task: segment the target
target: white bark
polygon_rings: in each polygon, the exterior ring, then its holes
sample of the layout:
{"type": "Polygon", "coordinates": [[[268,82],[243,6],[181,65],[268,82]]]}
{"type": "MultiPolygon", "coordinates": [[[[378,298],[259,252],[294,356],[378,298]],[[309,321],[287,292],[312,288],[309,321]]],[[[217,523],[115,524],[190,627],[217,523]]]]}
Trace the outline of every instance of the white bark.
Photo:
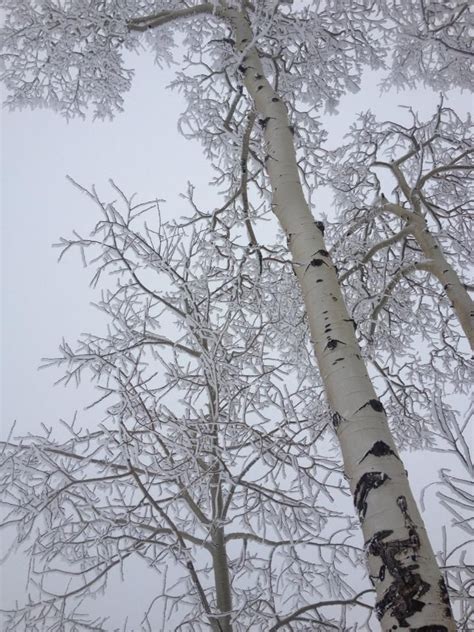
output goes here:
{"type": "Polygon", "coordinates": [[[474,312],[474,304],[467,291],[454,269],[447,260],[439,244],[428,228],[427,222],[419,211],[411,211],[392,203],[385,203],[383,208],[407,221],[407,228],[417,241],[425,257],[424,268],[428,270],[438,279],[451,302],[454,311],[469,342],[472,350],[474,348],[474,330],[473,326],[474,312]]]}
{"type": "Polygon", "coordinates": [[[243,55],[242,63],[244,84],[252,98],[264,129],[267,156],[265,161],[273,193],[273,210],[286,234],[304,299],[314,347],[329,402],[334,411],[333,420],[343,455],[344,469],[350,485],[366,542],[369,570],[377,592],[377,611],[384,631],[406,628],[427,632],[454,632],[455,628],[445,587],[426,533],[424,525],[409,487],[407,475],[394,444],[383,408],[376,395],[361,357],[352,322],[346,310],[334,267],[325,248],[322,224],[315,221],[305,199],[299,176],[291,129],[286,107],[265,77],[257,50],[252,46],[253,36],[248,19],[235,9],[222,12],[234,27],[237,48],[243,55]]]}

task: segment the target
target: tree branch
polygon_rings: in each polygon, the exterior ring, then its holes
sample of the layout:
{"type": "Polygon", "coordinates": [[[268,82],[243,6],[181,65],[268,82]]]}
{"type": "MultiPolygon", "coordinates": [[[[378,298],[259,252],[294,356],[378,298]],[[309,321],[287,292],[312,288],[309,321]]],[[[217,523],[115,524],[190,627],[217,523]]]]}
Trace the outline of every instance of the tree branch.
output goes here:
{"type": "Polygon", "coordinates": [[[305,613],[311,610],[316,610],[322,607],[340,605],[358,605],[370,609],[373,607],[358,600],[359,598],[366,594],[376,592],[372,589],[367,589],[355,595],[353,599],[347,600],[330,600],[308,605],[297,610],[293,613],[278,621],[268,632],[274,632],[284,626],[287,625],[305,613]]]}
{"type": "Polygon", "coordinates": [[[164,11],[156,14],[133,19],[129,20],[127,24],[129,30],[141,32],[158,27],[170,22],[183,18],[190,17],[201,14],[208,14],[217,15],[218,11],[215,5],[211,3],[203,3],[203,4],[179,10],[171,11],[164,11]]]}

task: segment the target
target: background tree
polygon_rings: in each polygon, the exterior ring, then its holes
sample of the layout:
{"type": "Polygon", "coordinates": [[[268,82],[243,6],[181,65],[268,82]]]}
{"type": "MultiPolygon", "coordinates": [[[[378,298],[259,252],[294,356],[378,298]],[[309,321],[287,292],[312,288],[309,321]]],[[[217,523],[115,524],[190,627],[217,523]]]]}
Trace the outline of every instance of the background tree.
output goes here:
{"type": "MultiPolygon", "coordinates": [[[[162,224],[158,205],[134,202],[115,187],[120,203],[102,203],[95,192],[89,193],[103,215],[90,235],[61,241],[62,253],[76,247],[95,269],[92,284],[106,284],[111,276],[116,282],[103,292],[99,307],[109,319],[106,335],[84,335],[76,350],[63,341],[60,357],[48,362],[64,371],[65,382],[92,379],[100,393],[94,405],[103,419],[92,432],[79,427],[77,420],[68,426],[68,438],[57,439],[52,429],[43,436],[25,437],[3,443],[1,496],[8,513],[2,526],[16,528],[18,541],[31,539],[30,583],[37,598],[6,614],[5,630],[50,629],[60,622],[64,630],[106,629],[106,620],[90,620],[77,612],[78,600],[105,590],[109,577],[118,566],[124,574],[134,557],[155,574],[159,588],[151,592],[151,603],[141,623],[143,629],[217,630],[276,629],[302,621],[326,629],[343,629],[347,608],[363,606],[370,616],[371,606],[361,598],[372,588],[355,591],[345,578],[346,564],[354,568],[364,552],[353,542],[354,522],[343,511],[348,491],[328,441],[327,412],[309,380],[297,379],[291,360],[279,357],[274,340],[278,333],[259,303],[268,299],[263,290],[275,274],[264,257],[261,276],[256,272],[259,264],[235,238],[222,220],[211,227],[208,219],[186,235],[180,226],[162,224]],[[325,435],[327,446],[323,456],[314,446],[325,435]]],[[[272,296],[273,311],[279,302],[272,296]]]]}
{"type": "Polygon", "coordinates": [[[455,545],[444,531],[441,565],[449,567],[448,560],[458,559],[458,563],[452,563],[449,575],[454,595],[465,598],[459,620],[461,627],[471,616],[468,593],[473,570],[466,561],[472,535],[469,518],[464,513],[472,500],[472,460],[469,443],[472,414],[469,410],[470,364],[469,341],[472,336],[472,305],[469,282],[471,242],[472,124],[470,118],[463,119],[441,102],[435,115],[423,122],[412,109],[406,109],[408,125],[390,121],[379,123],[370,111],[361,114],[346,136],[346,143],[328,154],[327,180],[333,188],[340,217],[332,232],[334,241],[331,252],[339,267],[339,278],[344,287],[351,314],[359,324],[358,335],[369,364],[385,390],[385,406],[397,422],[392,427],[400,445],[415,447],[423,444],[446,455],[445,467],[440,470],[440,481],[432,483],[443,506],[451,511],[454,530],[459,526],[455,545]],[[449,466],[449,452],[462,467],[457,476],[449,466]]]}
{"type": "MultiPolygon", "coordinates": [[[[383,22],[376,5],[371,15],[366,7],[352,6],[348,11],[338,3],[330,3],[321,10],[290,11],[278,3],[261,3],[241,9],[240,3],[191,4],[171,3],[156,4],[140,3],[125,7],[112,4],[86,15],[84,5],[76,3],[74,11],[63,13],[47,32],[40,32],[42,50],[47,50],[46,63],[32,82],[25,80],[24,56],[8,67],[5,78],[19,100],[33,96],[56,104],[68,114],[82,111],[85,97],[94,99],[100,116],[119,104],[121,70],[115,50],[124,43],[127,24],[130,30],[160,33],[159,55],[166,56],[166,35],[161,28],[178,19],[208,14],[206,23],[197,19],[186,24],[186,43],[196,44],[208,40],[209,31],[231,47],[227,54],[218,45],[205,50],[196,45],[197,57],[189,63],[200,63],[206,69],[204,78],[190,72],[191,79],[179,82],[188,96],[195,118],[188,112],[191,129],[204,130],[203,140],[219,171],[230,174],[231,184],[235,182],[237,166],[244,214],[248,214],[246,190],[249,169],[240,152],[237,162],[227,141],[218,145],[213,137],[227,130],[233,136],[229,118],[240,123],[253,103],[260,116],[266,152],[256,165],[265,164],[271,180],[273,209],[286,232],[305,300],[316,352],[344,454],[346,474],[349,478],[368,546],[369,556],[379,595],[378,611],[385,629],[398,625],[428,625],[438,625],[444,619],[451,630],[443,587],[406,482],[404,472],[385,423],[383,407],[373,391],[359,354],[350,319],[344,310],[337,279],[322,239],[322,226],[315,225],[301,189],[292,135],[295,130],[279,95],[283,95],[293,115],[300,110],[299,102],[309,101],[315,108],[323,99],[331,106],[345,87],[357,88],[362,60],[380,66],[385,52],[377,43],[381,35],[389,39],[396,35],[392,24],[383,22]],[[90,33],[98,35],[98,52],[105,52],[115,75],[108,98],[97,98],[82,81],[82,65],[95,38],[90,33]],[[71,17],[79,37],[82,30],[87,35],[69,47],[67,35],[51,42],[50,33],[67,33],[71,17]],[[60,58],[60,73],[54,71],[55,52],[60,42],[73,62],[64,73],[64,53],[60,58]],[[393,561],[393,549],[398,554],[420,555],[415,566],[407,564],[407,559],[393,561]],[[218,74],[229,89],[221,93],[226,100],[216,99],[218,74]],[[153,10],[147,17],[128,18],[130,9],[153,10]],[[59,77],[64,84],[59,97],[50,77],[59,77]],[[242,80],[252,100],[243,97],[239,85],[242,80]],[[228,112],[227,92],[237,92],[228,112]],[[409,595],[401,593],[401,583],[410,585],[409,595]],[[436,604],[431,612],[420,598],[436,604]],[[375,446],[383,445],[383,454],[377,456],[375,446]],[[212,75],[214,81],[206,93],[206,83],[212,75]],[[76,92],[66,95],[67,88],[74,84],[76,92]],[[225,33],[230,24],[232,38],[225,33]],[[225,118],[217,115],[224,108],[225,118]],[[387,510],[379,511],[384,502],[387,510]],[[324,285],[316,292],[318,282],[324,285]]],[[[38,23],[38,15],[27,17],[24,29],[16,30],[24,44],[38,23]]],[[[303,115],[294,121],[301,130],[314,131],[313,115],[303,115]]],[[[450,23],[462,24],[466,11],[450,15],[450,23]]],[[[251,133],[242,132],[241,140],[251,148],[251,133]]],[[[419,18],[419,9],[411,7],[414,21],[419,18]]],[[[26,61],[28,72],[39,69],[26,61]]],[[[304,173],[312,166],[301,161],[304,173]]],[[[258,183],[259,169],[252,177],[258,183]]],[[[392,2],[382,6],[390,11],[392,2]]],[[[135,46],[130,38],[127,45],[135,46]]]]}

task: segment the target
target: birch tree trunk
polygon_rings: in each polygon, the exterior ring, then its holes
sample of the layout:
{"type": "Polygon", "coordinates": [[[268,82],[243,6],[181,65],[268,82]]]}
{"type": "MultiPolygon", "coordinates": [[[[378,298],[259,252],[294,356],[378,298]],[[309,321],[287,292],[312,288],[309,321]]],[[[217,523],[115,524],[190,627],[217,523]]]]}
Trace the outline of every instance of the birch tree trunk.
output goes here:
{"type": "Polygon", "coordinates": [[[455,628],[445,584],[436,562],[425,528],[409,486],[407,475],[392,438],[382,404],[377,398],[363,361],[354,332],[354,325],[346,310],[335,270],[324,244],[322,222],[316,222],[306,202],[299,177],[292,130],[285,105],[265,77],[247,16],[236,9],[221,10],[233,27],[236,48],[242,56],[241,67],[245,86],[252,98],[264,129],[266,148],[265,162],[272,188],[273,210],[287,236],[295,270],[303,294],[315,352],[329,402],[333,411],[333,422],[342,450],[345,473],[348,479],[365,538],[370,576],[377,593],[376,611],[384,632],[406,627],[421,632],[454,632],[455,628]]]}
{"type": "Polygon", "coordinates": [[[384,203],[383,208],[405,220],[407,224],[407,230],[414,236],[427,260],[423,264],[423,268],[430,272],[438,279],[450,301],[455,313],[472,349],[474,349],[474,330],[473,326],[474,310],[474,304],[461,280],[454,269],[447,260],[440,245],[429,229],[426,221],[421,212],[419,201],[415,197],[413,201],[410,190],[400,171],[391,170],[399,176],[398,180],[402,187],[403,192],[414,202],[414,210],[412,211],[393,203],[384,203]]]}

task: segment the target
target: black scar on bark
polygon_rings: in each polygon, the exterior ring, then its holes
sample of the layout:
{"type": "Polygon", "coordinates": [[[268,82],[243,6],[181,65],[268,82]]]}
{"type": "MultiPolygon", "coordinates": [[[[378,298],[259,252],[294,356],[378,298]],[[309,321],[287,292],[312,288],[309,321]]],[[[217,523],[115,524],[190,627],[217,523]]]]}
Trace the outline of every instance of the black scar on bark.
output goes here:
{"type": "Polygon", "coordinates": [[[240,65],[239,64],[238,69],[242,74],[245,74],[247,72],[248,68],[246,66],[240,65]]]}
{"type": "Polygon", "coordinates": [[[429,590],[430,585],[424,581],[418,573],[414,573],[412,567],[401,573],[401,577],[398,581],[394,581],[385,593],[382,599],[376,603],[375,609],[377,617],[379,620],[383,617],[385,612],[390,609],[392,614],[397,620],[400,627],[406,628],[411,627],[406,619],[423,610],[425,603],[418,598],[423,596],[429,590]]]}
{"type": "Polygon", "coordinates": [[[365,472],[359,480],[356,486],[354,494],[354,504],[358,512],[360,521],[363,522],[367,511],[367,498],[370,492],[384,484],[385,481],[390,480],[390,478],[387,474],[382,472],[373,471],[371,472],[365,472]]]}
{"type": "Polygon", "coordinates": [[[311,260],[309,265],[313,266],[314,267],[318,267],[324,264],[324,265],[328,265],[321,259],[318,259],[316,258],[311,260]]]}
{"type": "Polygon", "coordinates": [[[318,254],[325,257],[329,257],[329,253],[328,251],[324,249],[320,249],[314,254],[318,255],[318,254]]]}
{"type": "Polygon", "coordinates": [[[428,625],[417,628],[411,628],[411,632],[448,632],[448,628],[446,626],[434,624],[432,625],[428,625]]]}
{"type": "Polygon", "coordinates": [[[318,279],[317,278],[316,283],[319,283],[323,282],[323,279],[318,279]]]}
{"type": "Polygon", "coordinates": [[[392,449],[383,441],[376,441],[359,462],[360,464],[367,456],[372,455],[376,457],[391,456],[395,456],[398,460],[398,457],[392,449]]]}
{"type": "Polygon", "coordinates": [[[263,84],[262,86],[259,86],[257,87],[257,91],[259,91],[264,88],[263,84]]]}
{"type": "Polygon", "coordinates": [[[440,578],[438,585],[439,586],[441,599],[445,607],[445,614],[448,618],[452,618],[452,613],[451,609],[449,596],[446,584],[443,578],[440,578]]]}
{"type": "Polygon", "coordinates": [[[295,131],[295,129],[293,125],[289,125],[291,126],[288,126],[288,128],[291,134],[294,135],[295,131]]]}
{"type": "Polygon", "coordinates": [[[334,350],[337,346],[339,344],[345,344],[344,342],[336,339],[330,339],[327,344],[325,348],[325,350],[327,349],[334,350]]]}
{"type": "Polygon", "coordinates": [[[339,413],[335,412],[332,415],[332,421],[334,429],[337,430],[337,429],[343,420],[343,419],[339,413]]]}
{"type": "Polygon", "coordinates": [[[279,100],[279,98],[275,97],[274,96],[271,100],[273,101],[271,102],[278,102],[279,100]]]}
{"type": "Polygon", "coordinates": [[[375,399],[371,399],[362,406],[356,411],[356,413],[368,406],[369,406],[374,410],[377,412],[384,412],[385,410],[382,403],[379,400],[375,399]]]}
{"type": "Polygon", "coordinates": [[[263,75],[259,74],[256,74],[255,76],[255,80],[256,79],[258,80],[263,78],[263,75]]]}
{"type": "Polygon", "coordinates": [[[270,119],[270,117],[267,117],[263,119],[259,119],[258,123],[259,123],[262,128],[262,129],[266,129],[265,128],[267,124],[270,119]]]}
{"type": "Polygon", "coordinates": [[[323,222],[321,221],[316,221],[314,222],[319,231],[324,235],[325,227],[323,222]]]}
{"type": "MultiPolygon", "coordinates": [[[[377,616],[380,620],[388,609],[393,617],[397,619],[399,626],[412,629],[407,620],[417,612],[421,612],[426,604],[419,599],[429,590],[430,585],[424,581],[418,572],[419,566],[416,562],[420,544],[416,526],[409,515],[406,498],[400,495],[397,499],[397,504],[403,514],[409,535],[406,539],[384,542],[386,538],[393,534],[392,530],[377,531],[366,544],[367,552],[375,557],[380,557],[382,562],[378,578],[384,578],[387,570],[393,579],[391,584],[375,607],[377,616]],[[409,556],[415,563],[407,565],[403,563],[409,556]],[[402,560],[397,558],[402,555],[402,560]]],[[[392,629],[396,629],[395,625],[392,629]]]]}

